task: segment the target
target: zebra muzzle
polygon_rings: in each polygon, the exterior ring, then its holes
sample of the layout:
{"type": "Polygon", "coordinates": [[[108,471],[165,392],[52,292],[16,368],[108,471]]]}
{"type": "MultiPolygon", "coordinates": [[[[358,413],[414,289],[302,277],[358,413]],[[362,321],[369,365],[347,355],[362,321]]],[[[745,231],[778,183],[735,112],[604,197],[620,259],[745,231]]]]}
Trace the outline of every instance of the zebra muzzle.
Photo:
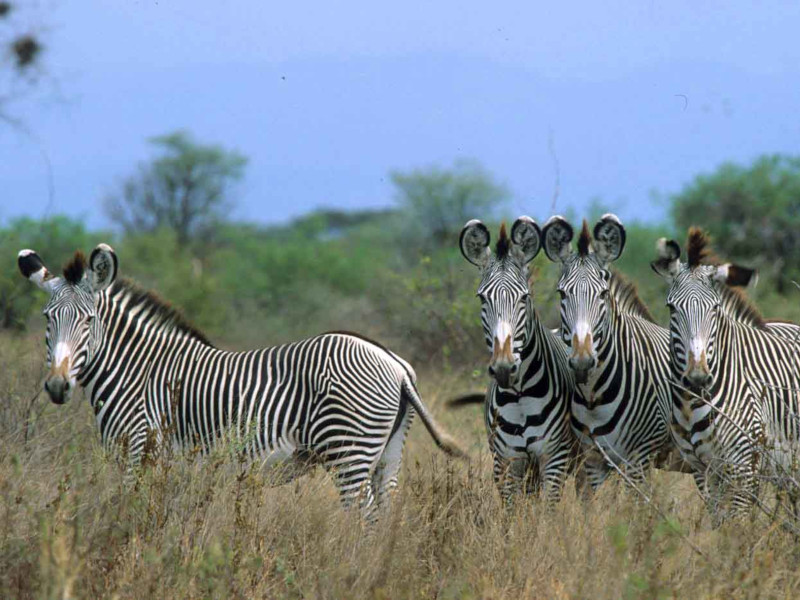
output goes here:
{"type": "Polygon", "coordinates": [[[511,388],[516,382],[519,372],[520,360],[512,353],[511,336],[507,336],[502,343],[496,336],[493,345],[493,353],[488,368],[489,375],[495,379],[501,388],[511,388]]]}
{"type": "Polygon", "coordinates": [[[708,365],[705,351],[703,351],[698,359],[696,359],[694,353],[690,352],[688,358],[688,365],[683,377],[694,387],[701,388],[707,387],[712,383],[713,378],[708,365]]]}
{"type": "Polygon", "coordinates": [[[583,340],[579,340],[578,335],[574,333],[572,343],[572,354],[569,359],[569,365],[574,371],[577,383],[586,383],[589,371],[596,365],[596,359],[593,354],[593,346],[591,333],[587,333],[583,340]]]}
{"type": "Polygon", "coordinates": [[[69,373],[69,359],[65,358],[59,365],[52,369],[45,383],[44,387],[51,399],[55,404],[63,404],[69,399],[69,395],[71,388],[69,373]]]}

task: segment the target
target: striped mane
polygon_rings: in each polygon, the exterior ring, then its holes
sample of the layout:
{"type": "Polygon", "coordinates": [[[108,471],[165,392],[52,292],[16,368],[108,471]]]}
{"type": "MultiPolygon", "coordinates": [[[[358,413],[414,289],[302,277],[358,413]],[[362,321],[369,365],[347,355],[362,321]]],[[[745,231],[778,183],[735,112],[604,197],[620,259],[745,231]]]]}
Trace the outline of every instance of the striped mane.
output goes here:
{"type": "MultiPolygon", "coordinates": [[[[722,308],[725,313],[735,320],[758,329],[766,329],[766,320],[744,291],[724,284],[714,283],[715,287],[720,295],[722,308]]],[[[715,254],[711,248],[711,241],[709,236],[699,228],[692,226],[689,230],[687,243],[688,265],[692,268],[703,265],[718,265],[723,262],[715,254]]]]}
{"type": "Polygon", "coordinates": [[[717,265],[720,261],[714,254],[710,247],[711,241],[709,236],[701,229],[697,227],[691,227],[688,232],[687,247],[687,263],[690,268],[694,268],[701,265],[717,265]]]}
{"type": "Polygon", "coordinates": [[[758,329],[765,329],[768,323],[758,309],[743,290],[723,284],[715,283],[714,286],[718,291],[720,295],[722,308],[726,314],[737,321],[758,329]]]}
{"type": "Polygon", "coordinates": [[[620,273],[616,271],[612,271],[610,283],[610,290],[616,302],[617,310],[621,313],[627,314],[641,318],[654,323],[656,322],[649,310],[639,296],[636,285],[620,273]]]}
{"type": "Polygon", "coordinates": [[[85,271],[86,265],[86,261],[84,253],[80,251],[76,251],[70,261],[64,265],[63,272],[64,279],[71,284],[76,285],[82,281],[85,271]]]}
{"type": "Polygon", "coordinates": [[[113,295],[118,294],[126,299],[127,304],[126,311],[132,308],[141,306],[141,312],[148,315],[149,320],[172,329],[177,329],[205,344],[214,347],[206,336],[189,322],[180,310],[176,308],[153,292],[146,290],[128,278],[121,278],[115,281],[113,295]]]}

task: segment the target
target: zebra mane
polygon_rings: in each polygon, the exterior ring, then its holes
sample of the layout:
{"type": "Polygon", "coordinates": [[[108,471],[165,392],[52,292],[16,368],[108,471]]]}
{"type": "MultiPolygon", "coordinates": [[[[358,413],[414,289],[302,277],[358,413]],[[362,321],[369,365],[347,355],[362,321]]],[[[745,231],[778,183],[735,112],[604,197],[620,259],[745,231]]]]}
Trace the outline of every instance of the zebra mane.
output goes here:
{"type": "Polygon", "coordinates": [[[688,266],[692,268],[702,265],[715,265],[720,263],[710,247],[710,237],[703,230],[698,227],[689,228],[687,244],[688,266]]]}
{"type": "Polygon", "coordinates": [[[506,225],[504,221],[501,224],[499,236],[496,246],[495,252],[497,259],[501,259],[505,258],[508,254],[510,249],[510,241],[507,234],[506,225]]]}
{"type": "Polygon", "coordinates": [[[170,328],[178,329],[205,344],[213,346],[206,336],[189,322],[180,310],[175,307],[152,291],[146,290],[130,279],[120,278],[114,284],[114,290],[128,299],[128,307],[141,306],[148,310],[142,311],[155,322],[170,328]]]}
{"type": "MultiPolygon", "coordinates": [[[[762,314],[743,290],[726,284],[714,283],[714,287],[718,290],[724,312],[737,321],[759,329],[764,329],[767,323],[762,314]]],[[[692,268],[702,265],[718,265],[722,262],[712,249],[710,237],[698,227],[690,227],[687,244],[688,264],[692,268]]]]}
{"type": "Polygon", "coordinates": [[[615,300],[618,310],[622,313],[633,315],[654,323],[656,322],[649,310],[641,299],[638,294],[638,290],[635,284],[617,271],[611,271],[610,290],[615,300]]]}
{"type": "Polygon", "coordinates": [[[722,307],[724,312],[737,321],[748,325],[758,329],[765,329],[767,325],[767,321],[755,305],[743,290],[725,284],[715,283],[714,285],[720,294],[722,307]]]}
{"type": "Polygon", "coordinates": [[[63,270],[64,279],[71,284],[76,285],[80,283],[84,276],[86,264],[86,259],[84,254],[81,250],[76,251],[71,260],[64,265],[63,270]]]}
{"type": "Polygon", "coordinates": [[[588,256],[591,246],[592,238],[587,221],[584,218],[581,232],[577,244],[578,252],[579,256],[584,257],[588,256]]]}

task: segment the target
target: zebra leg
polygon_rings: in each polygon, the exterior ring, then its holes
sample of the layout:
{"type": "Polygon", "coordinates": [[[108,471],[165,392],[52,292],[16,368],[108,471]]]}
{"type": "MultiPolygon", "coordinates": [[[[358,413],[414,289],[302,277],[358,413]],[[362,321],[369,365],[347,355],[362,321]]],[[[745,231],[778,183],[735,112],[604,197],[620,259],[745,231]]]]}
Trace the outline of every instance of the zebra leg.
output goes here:
{"type": "Polygon", "coordinates": [[[568,449],[564,449],[556,454],[542,457],[539,462],[539,472],[546,499],[550,505],[557,503],[560,500],[567,474],[570,458],[568,449]]]}
{"type": "Polygon", "coordinates": [[[398,475],[402,462],[402,454],[407,433],[413,420],[414,412],[411,407],[401,407],[402,414],[398,416],[397,423],[379,459],[372,477],[372,485],[376,498],[377,505],[383,510],[388,509],[391,497],[398,484],[398,475]]]}
{"type": "Polygon", "coordinates": [[[525,481],[529,471],[529,461],[527,457],[505,457],[495,453],[494,458],[493,478],[501,497],[505,503],[509,504],[513,498],[521,493],[525,487],[525,481]]]}
{"type": "Polygon", "coordinates": [[[322,464],[327,471],[331,472],[343,506],[348,509],[358,502],[359,506],[365,514],[369,513],[374,501],[374,492],[372,482],[372,476],[376,459],[368,453],[368,449],[358,446],[352,441],[337,443],[334,448],[330,446],[319,452],[322,464]]]}
{"type": "Polygon", "coordinates": [[[583,496],[588,498],[590,492],[596,491],[609,475],[611,468],[605,459],[596,449],[593,448],[586,451],[585,455],[585,459],[583,467],[585,471],[585,477],[589,485],[584,487],[584,491],[583,496]]]}

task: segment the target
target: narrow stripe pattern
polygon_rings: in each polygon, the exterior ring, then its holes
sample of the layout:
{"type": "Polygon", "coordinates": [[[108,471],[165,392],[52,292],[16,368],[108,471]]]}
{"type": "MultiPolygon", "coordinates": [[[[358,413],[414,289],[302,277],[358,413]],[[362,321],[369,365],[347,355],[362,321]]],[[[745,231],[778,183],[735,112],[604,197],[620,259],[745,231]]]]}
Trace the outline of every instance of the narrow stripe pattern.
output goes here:
{"type": "Polygon", "coordinates": [[[543,489],[547,499],[552,502],[558,501],[577,446],[569,424],[569,410],[575,387],[573,376],[567,362],[566,348],[552,331],[544,326],[532,304],[528,284],[528,269],[511,252],[502,257],[493,256],[483,269],[478,294],[481,301],[481,319],[488,349],[494,352],[498,331],[509,330],[513,336],[512,350],[520,361],[518,381],[511,387],[501,387],[495,378],[491,380],[487,394],[484,413],[494,465],[493,476],[502,496],[507,499],[523,490],[530,493],[543,489]]]}
{"type": "Polygon", "coordinates": [[[800,402],[800,382],[797,341],[800,327],[792,323],[764,322],[759,317],[753,318],[752,307],[744,305],[741,294],[716,280],[717,266],[678,264],[672,277],[666,300],[670,309],[671,371],[676,385],[673,399],[676,439],[682,454],[701,475],[702,488],[717,518],[740,513],[756,502],[760,477],[767,477],[788,488],[796,507],[796,486],[786,485],[796,472],[798,461],[798,406],[800,402]],[[695,385],[687,377],[698,354],[705,359],[709,377],[706,386],[695,385]]]}
{"type": "Polygon", "coordinates": [[[661,467],[682,470],[681,465],[669,466],[673,445],[669,434],[671,391],[669,361],[669,331],[655,323],[636,293],[634,286],[617,273],[613,273],[592,253],[574,253],[564,259],[558,290],[561,297],[561,330],[565,343],[572,343],[576,337],[576,327],[580,321],[586,324],[581,340],[589,333],[597,360],[584,383],[577,384],[577,391],[572,406],[572,426],[585,451],[587,478],[593,489],[601,485],[613,468],[595,445],[600,445],[609,459],[635,480],[641,480],[649,462],[661,467]]]}
{"type": "Polygon", "coordinates": [[[289,344],[239,353],[215,348],[166,304],[123,279],[94,294],[85,279],[77,284],[58,279],[46,308],[48,359],[51,363],[62,347],[71,347],[71,371],[87,391],[105,447],[124,447],[132,465],[138,464],[147,450],[164,442],[183,448],[197,446],[207,451],[226,439],[251,457],[270,465],[281,465],[279,480],[288,481],[318,464],[331,472],[344,503],[369,507],[396,486],[405,437],[414,413],[418,412],[436,441],[440,443],[418,393],[413,368],[395,354],[376,343],[350,333],[328,333],[289,344]]]}

